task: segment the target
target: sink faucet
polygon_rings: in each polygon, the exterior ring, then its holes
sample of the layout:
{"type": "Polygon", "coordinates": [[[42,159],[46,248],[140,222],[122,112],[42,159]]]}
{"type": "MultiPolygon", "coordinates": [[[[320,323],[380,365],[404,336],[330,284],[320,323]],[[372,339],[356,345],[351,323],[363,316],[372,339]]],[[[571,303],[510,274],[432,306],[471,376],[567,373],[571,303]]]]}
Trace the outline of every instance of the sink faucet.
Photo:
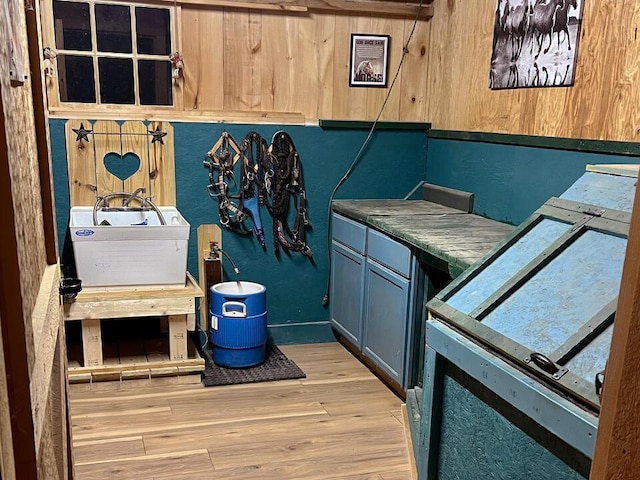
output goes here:
{"type": "Polygon", "coordinates": [[[131,201],[137,196],[141,193],[145,193],[145,191],[146,191],[144,187],[140,187],[123,200],[123,207],[128,207],[131,201]]]}

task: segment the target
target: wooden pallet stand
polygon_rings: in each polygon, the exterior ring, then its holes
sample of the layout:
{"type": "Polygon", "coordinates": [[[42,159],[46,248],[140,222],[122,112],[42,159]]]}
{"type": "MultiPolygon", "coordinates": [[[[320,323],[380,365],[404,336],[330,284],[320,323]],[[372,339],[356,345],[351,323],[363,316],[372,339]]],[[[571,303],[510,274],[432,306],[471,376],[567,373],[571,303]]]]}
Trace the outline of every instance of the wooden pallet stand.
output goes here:
{"type": "Polygon", "coordinates": [[[162,287],[158,286],[131,288],[124,287],[86,288],[74,299],[66,300],[63,306],[64,321],[80,321],[82,332],[82,351],[83,365],[73,361],[69,362],[68,374],[70,383],[120,380],[182,375],[198,373],[204,370],[204,361],[193,346],[188,343],[188,331],[195,331],[195,299],[204,297],[204,293],[191,275],[187,272],[185,287],[162,287]],[[127,322],[158,316],[166,318],[168,339],[168,354],[162,354],[162,349],[147,348],[151,354],[146,354],[144,349],[140,352],[120,356],[116,364],[114,360],[105,361],[105,355],[101,320],[110,319],[127,322]]]}

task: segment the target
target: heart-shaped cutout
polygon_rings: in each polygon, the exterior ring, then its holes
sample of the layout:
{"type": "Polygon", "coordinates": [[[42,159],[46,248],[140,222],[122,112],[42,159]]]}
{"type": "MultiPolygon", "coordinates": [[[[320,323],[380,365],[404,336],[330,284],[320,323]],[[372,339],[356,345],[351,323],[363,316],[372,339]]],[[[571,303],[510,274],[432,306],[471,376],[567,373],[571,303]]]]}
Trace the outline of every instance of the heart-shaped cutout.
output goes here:
{"type": "Polygon", "coordinates": [[[141,162],[139,156],[132,152],[128,152],[124,154],[124,156],[114,152],[110,152],[104,157],[103,162],[107,171],[121,180],[124,181],[137,172],[140,167],[141,162]]]}

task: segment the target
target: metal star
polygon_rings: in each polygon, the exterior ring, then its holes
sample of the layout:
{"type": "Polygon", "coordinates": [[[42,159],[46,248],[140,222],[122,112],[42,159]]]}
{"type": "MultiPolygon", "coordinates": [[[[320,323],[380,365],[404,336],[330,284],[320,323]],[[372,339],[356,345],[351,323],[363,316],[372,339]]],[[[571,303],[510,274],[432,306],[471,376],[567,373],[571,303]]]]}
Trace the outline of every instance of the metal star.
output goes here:
{"type": "Polygon", "coordinates": [[[158,141],[162,144],[164,144],[163,140],[162,138],[167,135],[167,132],[165,132],[161,131],[159,126],[158,125],[154,131],[149,130],[147,132],[153,136],[152,143],[152,144],[158,141]]]}
{"type": "Polygon", "coordinates": [[[93,130],[88,130],[84,128],[84,124],[82,122],[79,129],[72,129],[73,132],[77,134],[76,141],[80,141],[85,140],[83,141],[89,142],[88,134],[93,132],[93,130]]]}

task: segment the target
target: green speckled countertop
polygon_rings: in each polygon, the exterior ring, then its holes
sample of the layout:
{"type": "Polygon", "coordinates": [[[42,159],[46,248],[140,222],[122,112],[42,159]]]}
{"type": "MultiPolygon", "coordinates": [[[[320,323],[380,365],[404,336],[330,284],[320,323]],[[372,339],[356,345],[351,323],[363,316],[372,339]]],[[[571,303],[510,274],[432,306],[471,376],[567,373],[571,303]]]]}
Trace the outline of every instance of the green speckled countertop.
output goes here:
{"type": "Polygon", "coordinates": [[[374,228],[412,247],[415,255],[424,262],[439,264],[446,263],[450,274],[455,278],[489,251],[508,234],[512,231],[515,227],[435,203],[419,200],[339,200],[332,203],[333,211],[374,228]]]}

